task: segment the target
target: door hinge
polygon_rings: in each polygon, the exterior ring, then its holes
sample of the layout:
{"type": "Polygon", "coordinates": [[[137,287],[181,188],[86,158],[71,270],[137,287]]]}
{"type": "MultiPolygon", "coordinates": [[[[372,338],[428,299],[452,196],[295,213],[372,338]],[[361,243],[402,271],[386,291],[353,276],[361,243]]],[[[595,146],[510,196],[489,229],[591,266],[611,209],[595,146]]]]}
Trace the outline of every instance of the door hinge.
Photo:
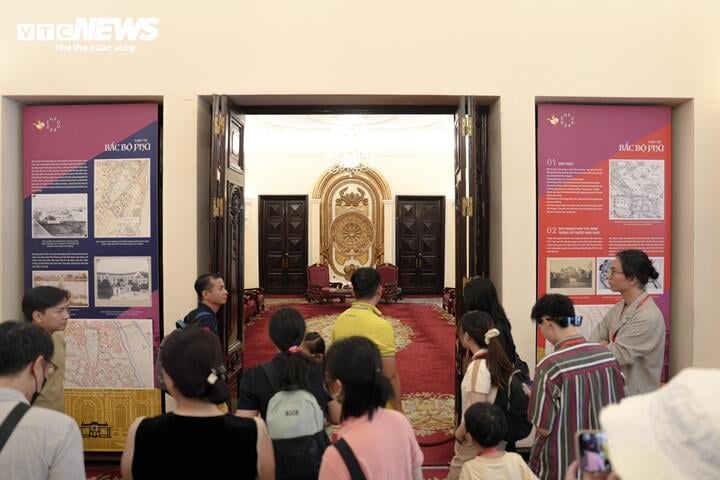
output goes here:
{"type": "Polygon", "coordinates": [[[461,211],[463,217],[469,217],[473,216],[473,197],[462,197],[461,204],[461,211]]]}
{"type": "Polygon", "coordinates": [[[466,116],[462,118],[461,123],[461,130],[462,136],[468,136],[466,137],[472,136],[472,128],[473,122],[472,124],[473,119],[472,116],[466,116]]]}
{"type": "Polygon", "coordinates": [[[225,130],[225,115],[215,114],[213,122],[213,134],[217,136],[218,135],[224,134],[225,130]]]}
{"type": "Polygon", "coordinates": [[[224,198],[220,197],[217,197],[212,199],[212,214],[213,218],[224,217],[224,198]]]}

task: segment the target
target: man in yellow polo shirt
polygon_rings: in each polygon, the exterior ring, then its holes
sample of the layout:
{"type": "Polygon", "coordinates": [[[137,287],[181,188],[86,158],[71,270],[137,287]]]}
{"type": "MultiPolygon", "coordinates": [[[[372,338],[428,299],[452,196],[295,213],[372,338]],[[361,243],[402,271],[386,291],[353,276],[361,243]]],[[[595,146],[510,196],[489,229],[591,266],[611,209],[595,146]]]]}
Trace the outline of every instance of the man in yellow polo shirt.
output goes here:
{"type": "Polygon", "coordinates": [[[341,314],[336,320],[333,328],[332,338],[333,342],[351,336],[363,336],[374,342],[379,349],[382,361],[382,372],[389,379],[393,389],[394,397],[391,401],[392,408],[402,413],[400,380],[395,357],[396,347],[394,331],[390,323],[382,317],[381,313],[376,307],[382,296],[382,288],[379,274],[374,268],[364,267],[356,270],[351,278],[355,299],[351,307],[341,314]]]}

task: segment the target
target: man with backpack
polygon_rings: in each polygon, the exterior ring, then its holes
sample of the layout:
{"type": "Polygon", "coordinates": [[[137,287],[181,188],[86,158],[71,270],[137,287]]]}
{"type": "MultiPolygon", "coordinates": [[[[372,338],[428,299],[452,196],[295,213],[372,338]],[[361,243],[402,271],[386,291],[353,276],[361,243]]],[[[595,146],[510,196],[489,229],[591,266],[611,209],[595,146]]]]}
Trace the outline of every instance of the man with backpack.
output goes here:
{"type": "Polygon", "coordinates": [[[189,326],[197,325],[210,330],[219,336],[219,321],[217,317],[217,313],[222,306],[227,302],[228,293],[225,287],[224,280],[217,274],[208,273],[199,276],[195,282],[194,286],[198,299],[198,304],[197,308],[188,313],[183,320],[177,322],[178,328],[185,328],[189,326]]]}
{"type": "Polygon", "coordinates": [[[53,353],[53,342],[49,334],[36,324],[24,322],[6,321],[0,323],[0,479],[81,480],[86,479],[83,458],[83,447],[80,431],[75,421],[63,413],[41,407],[31,406],[37,398],[49,377],[55,372],[51,360],[53,353]]]}
{"type": "Polygon", "coordinates": [[[537,365],[528,414],[529,418],[536,427],[537,434],[531,453],[529,465],[541,480],[552,480],[564,478],[566,467],[574,460],[574,441],[577,430],[600,428],[599,415],[602,408],[608,404],[618,402],[626,395],[624,381],[618,362],[603,345],[587,342],[577,329],[582,317],[576,317],[572,301],[566,296],[558,294],[548,294],[540,298],[533,307],[531,317],[538,325],[544,337],[554,345],[554,352],[544,357],[537,365]]]}

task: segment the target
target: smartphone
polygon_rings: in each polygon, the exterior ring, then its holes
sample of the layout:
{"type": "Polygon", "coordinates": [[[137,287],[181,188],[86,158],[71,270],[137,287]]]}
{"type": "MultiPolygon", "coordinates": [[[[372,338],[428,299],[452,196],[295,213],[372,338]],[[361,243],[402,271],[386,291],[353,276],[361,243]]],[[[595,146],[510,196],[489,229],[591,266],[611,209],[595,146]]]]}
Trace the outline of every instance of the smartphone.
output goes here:
{"type": "Polygon", "coordinates": [[[606,445],[607,441],[605,433],[599,430],[579,430],[576,435],[576,454],[580,468],[582,472],[596,473],[601,472],[611,472],[611,468],[607,453],[607,449],[606,445]]]}

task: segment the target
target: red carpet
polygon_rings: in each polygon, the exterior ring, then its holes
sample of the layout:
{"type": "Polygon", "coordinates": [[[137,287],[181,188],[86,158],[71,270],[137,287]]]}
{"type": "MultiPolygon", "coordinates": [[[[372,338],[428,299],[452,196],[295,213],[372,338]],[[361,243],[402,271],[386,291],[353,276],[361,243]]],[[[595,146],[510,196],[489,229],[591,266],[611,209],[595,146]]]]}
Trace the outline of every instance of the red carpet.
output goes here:
{"type": "MultiPolygon", "coordinates": [[[[453,429],[454,387],[453,377],[454,367],[454,342],[455,328],[449,315],[445,314],[439,306],[420,303],[405,303],[401,301],[397,304],[382,304],[378,307],[394,326],[398,345],[397,359],[403,394],[403,407],[417,434],[425,456],[425,465],[448,465],[453,453],[452,433],[453,429]]],[[[245,361],[248,368],[271,358],[276,352],[268,337],[267,326],[271,314],[281,306],[288,305],[298,309],[306,319],[308,331],[319,331],[328,344],[334,318],[347,308],[350,304],[309,304],[299,299],[273,299],[262,314],[246,328],[245,335],[246,350],[245,361]]]]}

